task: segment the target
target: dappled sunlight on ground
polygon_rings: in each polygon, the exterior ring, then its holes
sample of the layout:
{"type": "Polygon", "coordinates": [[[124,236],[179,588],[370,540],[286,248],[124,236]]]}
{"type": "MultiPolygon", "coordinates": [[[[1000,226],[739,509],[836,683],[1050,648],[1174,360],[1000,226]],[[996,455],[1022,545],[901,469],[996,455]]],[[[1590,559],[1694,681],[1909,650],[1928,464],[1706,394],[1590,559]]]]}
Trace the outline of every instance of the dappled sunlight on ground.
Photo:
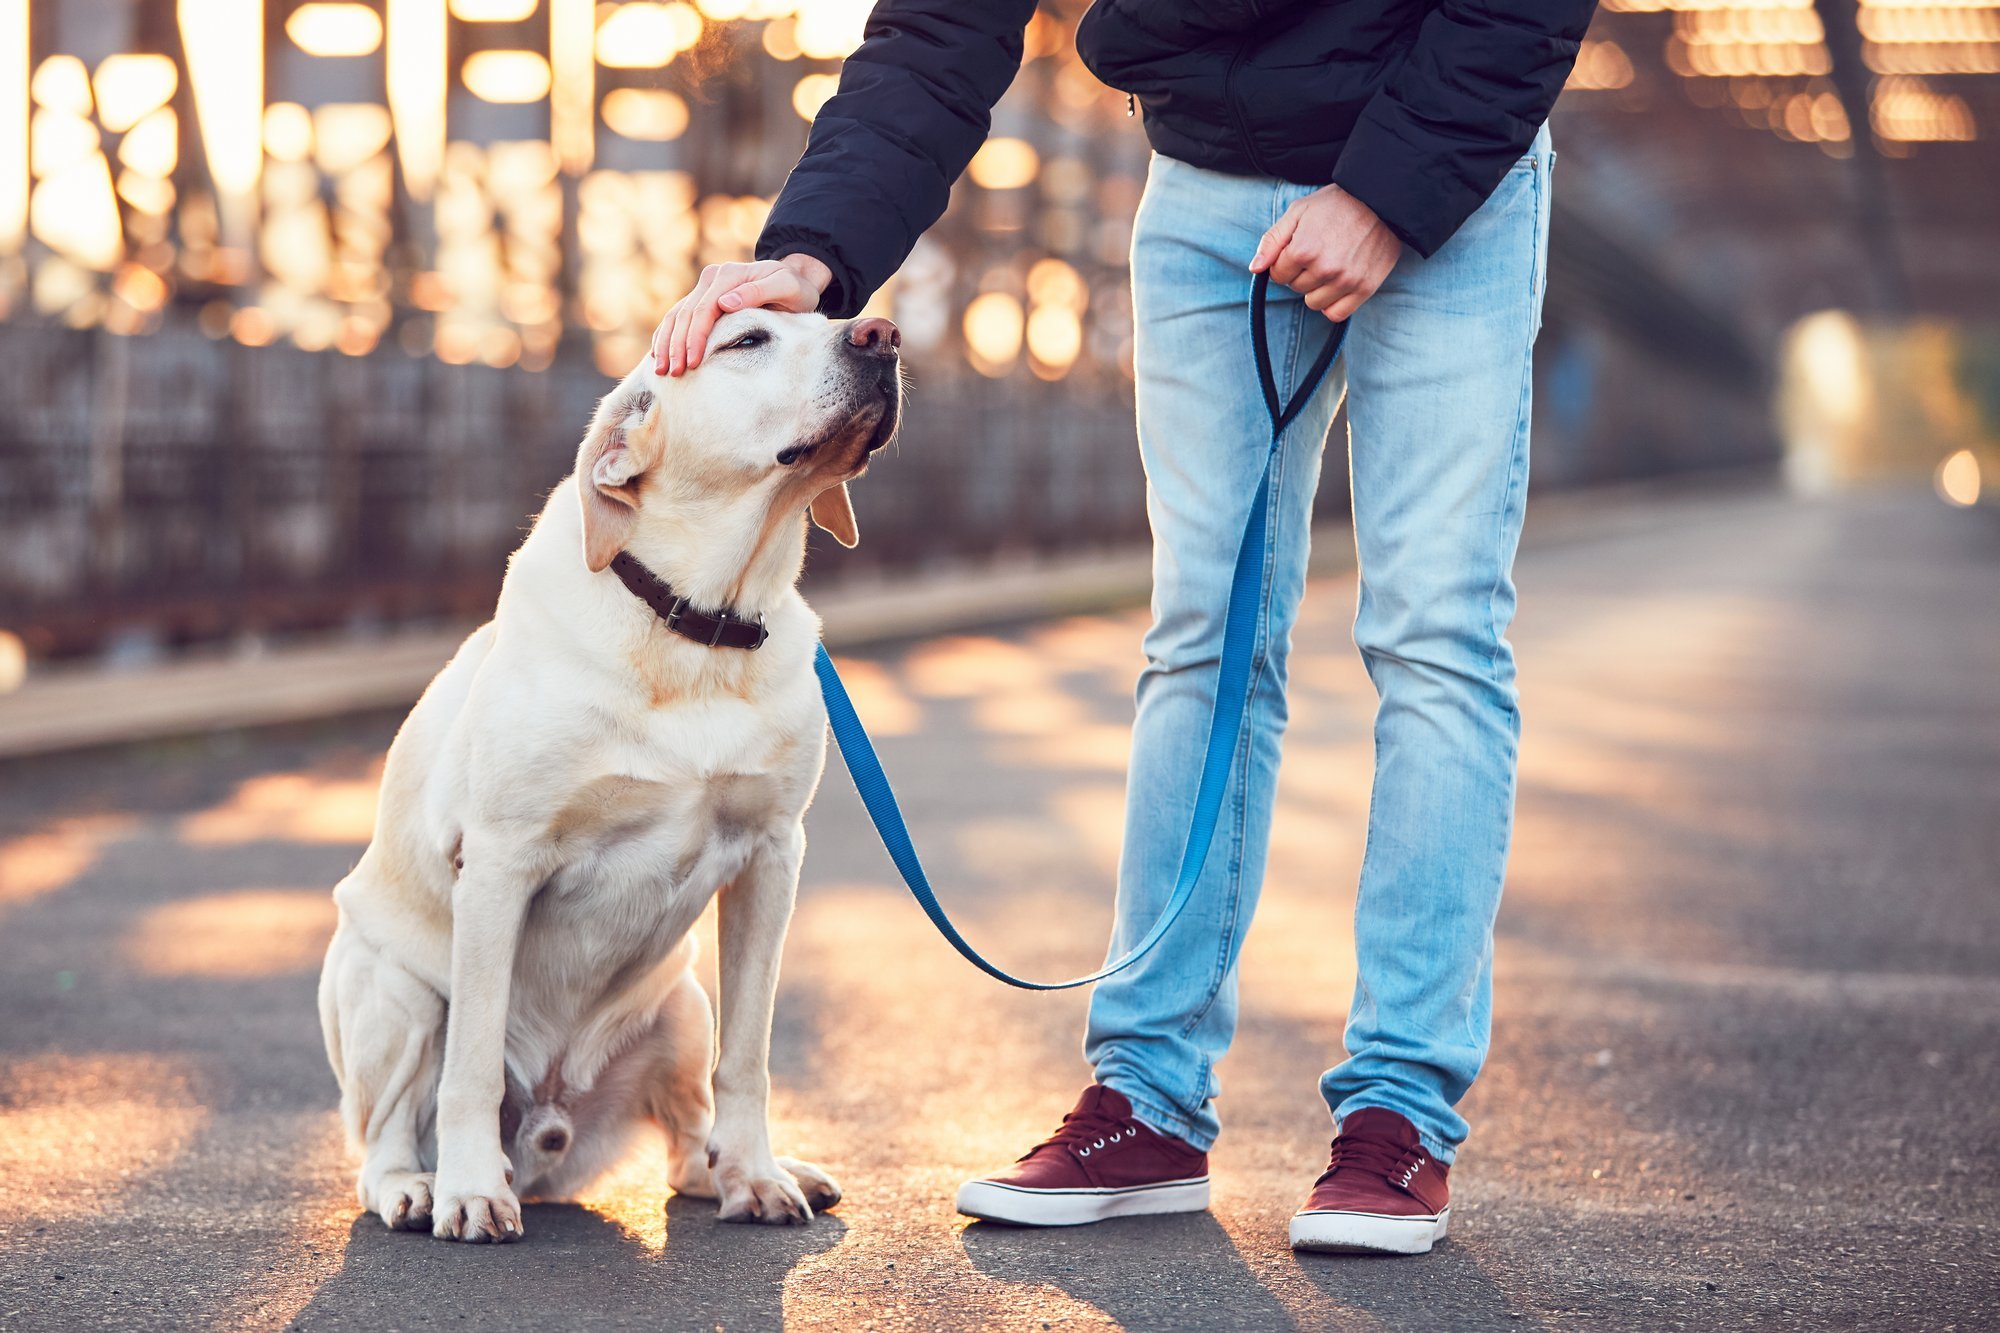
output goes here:
{"type": "MultiPolygon", "coordinates": [[[[1052,1055],[1075,1063],[1079,1029],[1052,1034],[1043,1027],[1054,1009],[1081,1017],[1080,995],[1034,996],[1005,990],[965,966],[896,887],[823,885],[801,904],[781,996],[785,1008],[808,1014],[815,1052],[809,1068],[788,1079],[802,1105],[841,1108],[861,1116],[871,1136],[896,1145],[897,1155],[914,1165],[961,1165],[1012,1159],[1026,1113],[1038,1133],[1052,1108],[1022,1094],[1013,1080],[992,1087],[994,1071],[1043,1069],[1052,1055]]],[[[999,903],[983,904],[959,894],[953,906],[974,945],[1011,969],[1046,977],[1082,972],[1098,964],[1109,913],[1093,924],[1070,921],[1067,895],[1010,890],[999,903]]],[[[1072,1077],[1063,1073],[1054,1087],[1065,1088],[1072,1077]]]]}
{"type": "Polygon", "coordinates": [[[910,689],[923,697],[937,699],[963,698],[984,701],[1010,692],[1047,686],[1052,678],[1053,664],[1047,658],[1019,644],[987,636],[953,636],[926,642],[911,649],[900,662],[900,672],[910,689]]]}
{"type": "Polygon", "coordinates": [[[1014,737],[995,745],[991,751],[994,761],[1012,766],[1113,774],[1122,780],[1130,760],[1131,734],[1129,725],[1075,721],[1069,726],[1040,735],[1014,737]]]}
{"type": "Polygon", "coordinates": [[[870,660],[842,656],[836,660],[842,682],[871,734],[884,737],[909,735],[918,730],[923,720],[923,709],[898,680],[878,663],[870,660]]]}
{"type": "MultiPolygon", "coordinates": [[[[1240,1001],[1249,1012],[1310,1024],[1339,1022],[1344,1016],[1356,977],[1349,904],[1352,896],[1343,886],[1325,885],[1325,892],[1267,891],[1259,905],[1256,921],[1246,940],[1240,974],[1240,1001]]],[[[1313,1055],[1324,1064],[1331,1064],[1339,1053],[1330,1047],[1313,1055]]],[[[1303,1068],[1296,1073],[1308,1080],[1319,1071],[1303,1068]]]]}
{"type": "Polygon", "coordinates": [[[59,820],[38,831],[0,844],[0,908],[18,904],[67,887],[94,865],[103,850],[126,834],[137,822],[126,816],[86,816],[59,820]]]}
{"type": "Polygon", "coordinates": [[[973,701],[971,713],[974,724],[982,731],[993,734],[1034,737],[1061,735],[1085,723],[1088,715],[1083,704],[1054,684],[1029,681],[983,694],[973,701]]]}
{"type": "Polygon", "coordinates": [[[327,888],[236,890],[168,903],[143,913],[118,943],[126,960],[141,973],[158,977],[201,976],[224,978],[258,977],[317,971],[336,923],[336,909],[327,888]]]}
{"type": "Polygon", "coordinates": [[[342,772],[296,772],[261,775],[245,781],[227,801],[184,818],[179,835],[193,846],[216,846],[270,840],[304,843],[366,843],[372,835],[381,768],[379,760],[361,775],[342,772]]]}
{"type": "Polygon", "coordinates": [[[0,1065],[0,1212],[12,1225],[29,1218],[52,1221],[99,1215],[112,1207],[134,1177],[162,1173],[209,1119],[190,1067],[182,1061],[143,1053],[33,1055],[0,1065]]]}
{"type": "Polygon", "coordinates": [[[1074,617],[1028,628],[1023,637],[1032,650],[1067,669],[1093,671],[1101,683],[1128,693],[1144,661],[1141,639],[1147,620],[1142,612],[1074,617]]]}
{"type": "Polygon", "coordinates": [[[576,1202],[609,1219],[646,1251],[657,1254],[667,1247],[667,1160],[663,1137],[645,1133],[621,1162],[579,1194],[576,1202]]]}

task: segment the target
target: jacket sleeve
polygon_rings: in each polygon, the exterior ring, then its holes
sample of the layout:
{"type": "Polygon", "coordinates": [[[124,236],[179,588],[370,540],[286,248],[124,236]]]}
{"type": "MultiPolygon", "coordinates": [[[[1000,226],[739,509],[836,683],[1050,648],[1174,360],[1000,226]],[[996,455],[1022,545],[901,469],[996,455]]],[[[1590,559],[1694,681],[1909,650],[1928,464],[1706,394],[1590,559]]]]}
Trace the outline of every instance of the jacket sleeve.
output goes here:
{"type": "Polygon", "coordinates": [[[1486,199],[1534,139],[1566,81],[1595,6],[1595,0],[1444,0],[1425,20],[1401,64],[1366,105],[1336,164],[1332,182],[1362,200],[1403,240],[1422,255],[1431,256],[1486,199]]]}
{"type": "Polygon", "coordinates": [[[952,186],[990,132],[991,109],[1009,87],[1022,61],[1024,29],[1035,11],[1035,0],[879,0],[865,27],[863,42],[844,64],[837,93],[819,110],[806,149],[774,204],[755,251],[760,259],[805,252],[829,265],[834,282],[822,298],[822,309],[836,317],[852,316],[904,261],[920,236],[944,213],[952,186]]]}

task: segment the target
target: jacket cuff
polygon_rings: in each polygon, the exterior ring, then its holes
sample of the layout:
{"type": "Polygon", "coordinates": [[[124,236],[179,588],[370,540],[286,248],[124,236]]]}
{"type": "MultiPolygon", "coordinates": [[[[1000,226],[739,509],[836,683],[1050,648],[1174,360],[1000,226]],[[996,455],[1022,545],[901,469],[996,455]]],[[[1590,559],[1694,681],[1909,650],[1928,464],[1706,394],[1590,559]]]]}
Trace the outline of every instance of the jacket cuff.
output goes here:
{"type": "Polygon", "coordinates": [[[1333,183],[1368,206],[1406,244],[1426,258],[1432,256],[1482,204],[1485,197],[1460,178],[1445,155],[1405,141],[1391,126],[1364,116],[1344,146],[1331,178],[1333,183]]]}
{"type": "Polygon", "coordinates": [[[778,226],[766,230],[760,237],[754,255],[761,260],[780,260],[790,255],[801,254],[814,258],[826,265],[832,275],[831,283],[820,296],[819,310],[831,318],[852,318],[864,301],[854,300],[852,296],[859,286],[852,269],[840,258],[837,248],[825,242],[824,237],[789,226],[778,226]]]}

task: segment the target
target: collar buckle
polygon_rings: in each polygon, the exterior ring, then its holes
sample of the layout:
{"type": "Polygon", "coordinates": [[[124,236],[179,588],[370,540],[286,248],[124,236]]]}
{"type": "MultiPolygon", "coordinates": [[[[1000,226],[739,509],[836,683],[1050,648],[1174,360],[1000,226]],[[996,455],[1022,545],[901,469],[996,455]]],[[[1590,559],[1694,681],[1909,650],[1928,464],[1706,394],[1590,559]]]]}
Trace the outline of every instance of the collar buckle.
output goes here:
{"type": "Polygon", "coordinates": [[[753,620],[726,609],[706,614],[691,606],[689,599],[675,590],[628,553],[620,551],[611,562],[611,569],[628,589],[651,609],[669,631],[709,648],[726,646],[754,650],[762,646],[770,635],[762,612],[753,620]],[[754,629],[754,637],[747,642],[724,642],[733,626],[754,629]],[[696,623],[683,625],[690,618],[696,623]]]}

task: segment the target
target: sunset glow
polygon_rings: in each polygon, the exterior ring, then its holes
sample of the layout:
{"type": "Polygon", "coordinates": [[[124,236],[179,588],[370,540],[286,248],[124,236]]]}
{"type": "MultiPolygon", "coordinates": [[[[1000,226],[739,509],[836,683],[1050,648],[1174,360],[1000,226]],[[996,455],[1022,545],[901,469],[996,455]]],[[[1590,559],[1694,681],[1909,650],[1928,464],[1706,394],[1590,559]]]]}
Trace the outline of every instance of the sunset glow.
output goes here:
{"type": "MultiPolygon", "coordinates": [[[[28,125],[28,99],[17,93],[0,98],[0,251],[19,248],[27,227],[29,198],[28,125]]],[[[29,82],[28,0],[0,0],[0,88],[25,89],[29,82]]]]}
{"type": "Polygon", "coordinates": [[[220,193],[225,234],[247,238],[253,207],[251,198],[262,168],[261,127],[264,92],[263,5],[260,0],[179,0],[178,15],[208,168],[220,193]]]}
{"type": "Polygon", "coordinates": [[[387,0],[387,95],[394,126],[397,149],[407,189],[420,202],[430,201],[444,156],[447,94],[446,76],[447,20],[444,0],[387,0]]]}
{"type": "Polygon", "coordinates": [[[595,153],[595,67],[592,56],[595,37],[595,8],[593,0],[550,0],[550,38],[549,61],[552,73],[550,116],[551,140],[564,171],[575,176],[590,168],[595,153]]]}

